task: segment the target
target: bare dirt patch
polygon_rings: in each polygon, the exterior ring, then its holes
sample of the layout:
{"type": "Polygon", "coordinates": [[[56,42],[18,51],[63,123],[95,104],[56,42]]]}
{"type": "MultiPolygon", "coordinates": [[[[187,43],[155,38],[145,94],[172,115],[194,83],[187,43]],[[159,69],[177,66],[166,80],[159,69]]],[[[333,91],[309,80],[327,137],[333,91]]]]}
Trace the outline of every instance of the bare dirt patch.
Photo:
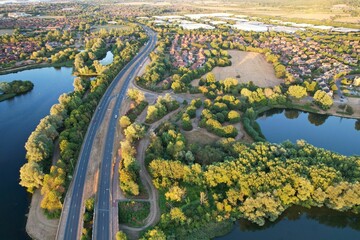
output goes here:
{"type": "MultiPolygon", "coordinates": [[[[241,51],[235,50],[229,50],[228,52],[231,56],[232,66],[224,67],[216,67],[210,72],[214,73],[217,80],[222,80],[228,78],[235,78],[241,83],[247,83],[251,81],[256,85],[262,87],[272,87],[278,85],[284,81],[275,77],[275,73],[272,65],[266,62],[265,58],[262,54],[258,53],[241,51]],[[238,75],[241,78],[237,78],[238,75]]],[[[194,87],[198,85],[198,81],[194,80],[192,83],[194,87]]]]}
{"type": "Polygon", "coordinates": [[[191,131],[184,131],[183,133],[185,137],[189,144],[193,144],[196,143],[205,145],[207,144],[211,144],[215,142],[221,138],[209,132],[205,129],[201,128],[198,128],[191,131]]]}
{"type": "Polygon", "coordinates": [[[58,226],[59,220],[55,219],[55,220],[48,219],[44,214],[42,209],[40,207],[40,203],[43,197],[40,193],[40,191],[38,188],[34,193],[32,197],[30,209],[26,226],[26,230],[29,235],[30,235],[32,239],[55,239],[58,226]]]}

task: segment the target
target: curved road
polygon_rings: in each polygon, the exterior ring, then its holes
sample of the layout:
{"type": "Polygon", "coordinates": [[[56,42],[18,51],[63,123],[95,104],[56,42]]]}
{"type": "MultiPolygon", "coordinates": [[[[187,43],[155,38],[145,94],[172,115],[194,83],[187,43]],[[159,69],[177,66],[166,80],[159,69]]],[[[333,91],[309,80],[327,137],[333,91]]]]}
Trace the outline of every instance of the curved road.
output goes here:
{"type": "Polygon", "coordinates": [[[113,145],[115,130],[118,119],[115,117],[120,107],[130,81],[135,77],[135,73],[140,65],[154,48],[156,43],[156,33],[144,26],[144,28],[150,38],[144,49],[127,64],[118,74],[108,88],[101,100],[88,128],[82,147],[73,179],[66,197],[57,235],[57,239],[62,239],[71,240],[80,239],[82,222],[78,222],[82,219],[81,214],[83,214],[83,195],[87,169],[92,145],[94,142],[96,132],[103,122],[110,100],[116,97],[116,102],[112,112],[112,116],[110,120],[108,130],[104,144],[105,144],[104,153],[100,168],[100,178],[95,206],[93,239],[102,240],[112,239],[113,235],[110,231],[110,205],[111,207],[110,185],[113,145]],[[120,93],[116,93],[114,90],[117,85],[123,83],[120,93]]]}

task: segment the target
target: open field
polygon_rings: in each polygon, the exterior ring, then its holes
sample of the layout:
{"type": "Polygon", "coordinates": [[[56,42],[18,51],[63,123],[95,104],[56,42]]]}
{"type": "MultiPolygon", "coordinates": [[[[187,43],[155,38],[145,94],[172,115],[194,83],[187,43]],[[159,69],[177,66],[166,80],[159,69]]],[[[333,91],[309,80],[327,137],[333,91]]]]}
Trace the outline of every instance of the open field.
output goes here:
{"type": "Polygon", "coordinates": [[[10,35],[14,32],[14,29],[0,29],[0,36],[7,34],[10,35]]]}
{"type": "MultiPolygon", "coordinates": [[[[275,77],[274,69],[272,65],[266,62],[265,58],[262,54],[251,52],[247,52],[235,50],[229,50],[228,52],[231,56],[232,65],[227,67],[216,67],[211,71],[214,73],[217,80],[222,80],[226,78],[235,78],[241,83],[247,83],[251,81],[256,85],[262,87],[272,87],[278,85],[284,81],[275,77]],[[240,76],[240,78],[236,78],[236,76],[240,76]]],[[[198,85],[198,80],[195,80],[191,83],[195,86],[198,85]]]]}
{"type": "Polygon", "coordinates": [[[249,16],[260,16],[277,17],[290,19],[294,18],[296,19],[319,20],[330,20],[335,17],[334,22],[340,22],[358,24],[360,23],[360,17],[351,17],[351,15],[347,13],[335,11],[330,11],[326,9],[318,9],[315,7],[310,8],[308,7],[303,7],[299,6],[296,8],[267,7],[247,6],[243,4],[216,4],[212,3],[206,4],[201,4],[197,2],[191,6],[199,9],[211,11],[222,12],[227,12],[237,14],[243,14],[249,16]]]}

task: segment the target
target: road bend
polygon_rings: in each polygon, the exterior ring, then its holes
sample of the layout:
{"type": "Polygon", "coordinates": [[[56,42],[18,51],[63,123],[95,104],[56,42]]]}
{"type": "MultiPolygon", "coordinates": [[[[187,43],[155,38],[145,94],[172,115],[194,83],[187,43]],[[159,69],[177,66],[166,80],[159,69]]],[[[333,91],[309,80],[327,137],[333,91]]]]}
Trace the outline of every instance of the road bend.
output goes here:
{"type": "Polygon", "coordinates": [[[104,153],[100,168],[100,178],[95,206],[93,239],[100,240],[108,240],[112,238],[110,223],[110,208],[111,204],[110,187],[111,170],[113,146],[115,130],[118,119],[114,117],[119,110],[126,92],[129,82],[135,77],[135,73],[140,65],[155,47],[156,41],[156,33],[144,25],[144,28],[149,36],[149,40],[146,45],[118,74],[114,79],[103,96],[93,116],[84,139],[73,178],[66,196],[57,234],[57,239],[73,240],[80,239],[81,235],[82,218],[81,215],[83,212],[83,196],[87,170],[92,146],[94,143],[96,133],[103,122],[109,103],[112,98],[116,97],[116,102],[112,112],[106,137],[103,142],[105,144],[104,149],[104,153]],[[119,84],[123,84],[119,93],[115,92],[115,87],[119,84]]]}

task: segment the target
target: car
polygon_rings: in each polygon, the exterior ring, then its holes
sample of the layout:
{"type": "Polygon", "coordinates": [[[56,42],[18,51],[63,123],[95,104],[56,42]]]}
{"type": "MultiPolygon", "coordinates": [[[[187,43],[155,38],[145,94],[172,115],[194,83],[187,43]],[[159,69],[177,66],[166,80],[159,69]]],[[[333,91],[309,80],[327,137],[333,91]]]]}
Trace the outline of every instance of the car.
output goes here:
{"type": "Polygon", "coordinates": [[[118,115],[115,115],[114,118],[117,119],[118,115]]]}

